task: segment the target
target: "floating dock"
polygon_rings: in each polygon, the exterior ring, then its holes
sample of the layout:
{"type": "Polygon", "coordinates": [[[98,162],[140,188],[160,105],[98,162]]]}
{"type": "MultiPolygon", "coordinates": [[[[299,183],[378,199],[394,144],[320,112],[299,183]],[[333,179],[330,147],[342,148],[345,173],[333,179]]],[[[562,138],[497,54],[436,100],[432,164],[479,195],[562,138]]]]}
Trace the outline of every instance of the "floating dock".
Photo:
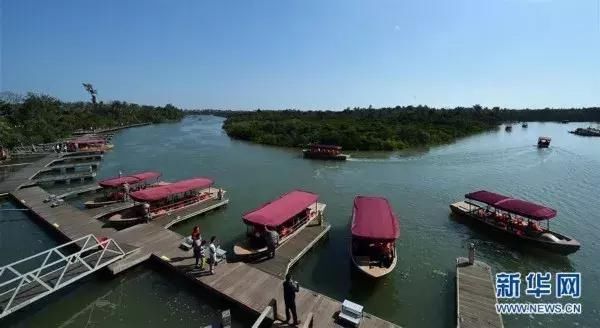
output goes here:
{"type": "Polygon", "coordinates": [[[319,240],[325,236],[332,226],[328,224],[315,224],[307,226],[296,235],[277,248],[274,258],[252,263],[250,263],[251,266],[270,274],[283,279],[293,265],[300,260],[302,256],[310,250],[319,240]]]}
{"type": "MultiPolygon", "coordinates": [[[[151,258],[178,273],[183,275],[198,285],[258,315],[274,300],[278,306],[275,319],[284,317],[282,279],[252,265],[241,262],[232,263],[222,262],[215,268],[216,274],[212,275],[194,268],[195,261],[191,251],[186,251],[179,248],[184,236],[163,227],[165,221],[153,221],[149,223],[141,224],[119,231],[105,226],[98,220],[93,219],[89,214],[66,203],[56,207],[44,201],[50,195],[38,186],[12,192],[12,196],[25,207],[29,208],[40,221],[69,240],[74,240],[90,234],[100,237],[107,237],[117,242],[126,255],[121,259],[107,266],[112,273],[116,274],[151,258]]],[[[337,315],[341,308],[341,303],[326,296],[302,287],[296,298],[297,309],[301,321],[310,314],[314,327],[340,327],[336,321],[337,315]]],[[[311,234],[314,237],[325,233],[329,226],[306,227],[306,234],[294,236],[300,238],[297,242],[290,241],[278,250],[279,255],[287,260],[286,268],[297,261],[318,239],[309,242],[311,234]],[[297,253],[293,254],[295,248],[297,253]]],[[[396,327],[396,325],[365,312],[362,325],[366,327],[396,327]]]]}
{"type": "Polygon", "coordinates": [[[475,260],[473,264],[470,264],[468,258],[460,257],[456,259],[457,299],[457,328],[479,328],[483,327],[502,328],[503,324],[501,315],[496,312],[495,305],[497,301],[491,269],[489,265],[480,261],[475,260]]]}

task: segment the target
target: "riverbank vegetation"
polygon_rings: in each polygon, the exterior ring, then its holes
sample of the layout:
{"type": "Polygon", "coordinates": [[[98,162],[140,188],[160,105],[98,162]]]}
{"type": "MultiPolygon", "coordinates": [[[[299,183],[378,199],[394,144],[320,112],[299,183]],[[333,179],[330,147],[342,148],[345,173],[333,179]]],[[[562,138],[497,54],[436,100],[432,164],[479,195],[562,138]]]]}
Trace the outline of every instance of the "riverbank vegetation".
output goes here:
{"type": "Polygon", "coordinates": [[[87,102],[64,102],[52,97],[44,95],[30,94],[24,98],[0,99],[0,145],[10,148],[17,146],[52,142],[70,136],[72,132],[80,129],[99,128],[105,128],[145,122],[158,123],[179,120],[184,116],[183,111],[169,104],[163,107],[140,105],[117,101],[106,103],[100,102],[94,105],[87,102]]]}
{"type": "Polygon", "coordinates": [[[451,142],[459,138],[497,128],[502,122],[523,121],[600,121],[600,108],[572,109],[512,110],[496,108],[489,109],[476,105],[468,108],[462,107],[451,109],[436,109],[425,106],[412,106],[376,109],[370,108],[355,108],[337,112],[331,111],[299,111],[295,110],[275,111],[225,111],[221,113],[210,113],[226,117],[223,127],[229,137],[263,144],[292,147],[301,147],[311,143],[338,144],[348,150],[394,150],[412,147],[420,147],[451,142]]]}

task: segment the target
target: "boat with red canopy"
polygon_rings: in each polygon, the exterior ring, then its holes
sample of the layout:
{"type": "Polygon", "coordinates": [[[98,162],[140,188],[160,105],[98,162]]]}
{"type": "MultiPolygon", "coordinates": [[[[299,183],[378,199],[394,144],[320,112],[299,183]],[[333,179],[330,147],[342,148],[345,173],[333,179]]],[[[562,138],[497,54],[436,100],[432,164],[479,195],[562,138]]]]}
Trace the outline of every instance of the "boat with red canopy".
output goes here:
{"type": "Polygon", "coordinates": [[[156,187],[138,190],[130,194],[131,199],[139,204],[120,213],[113,215],[109,218],[109,222],[116,224],[127,224],[153,220],[164,215],[184,214],[189,217],[205,210],[206,203],[212,200],[220,200],[224,198],[224,190],[217,188],[211,188],[214,181],[208,178],[198,177],[171,183],[167,183],[156,187]]]}
{"type": "Polygon", "coordinates": [[[351,255],[354,265],[362,272],[374,278],[379,278],[393,271],[397,263],[396,241],[399,236],[400,230],[399,222],[393,211],[387,199],[383,197],[358,196],[354,199],[354,203],[351,221],[351,232],[352,236],[351,247],[351,255]]]}
{"type": "Polygon", "coordinates": [[[131,175],[111,178],[100,181],[99,184],[102,189],[103,195],[92,200],[85,202],[85,206],[88,208],[92,208],[104,206],[125,201],[127,192],[134,192],[141,189],[144,189],[161,184],[158,180],[162,173],[151,171],[146,171],[144,172],[139,172],[131,175]]]}
{"type": "Polygon", "coordinates": [[[276,247],[279,247],[298,233],[311,222],[318,218],[321,219],[326,205],[318,202],[318,195],[310,192],[299,190],[293,190],[270,202],[264,204],[258,208],[243,215],[242,219],[247,228],[247,237],[244,241],[237,243],[234,247],[234,253],[238,256],[246,257],[251,256],[261,255],[267,252],[266,239],[266,228],[277,233],[279,238],[276,247]]]}
{"type": "Polygon", "coordinates": [[[93,135],[85,135],[72,139],[66,142],[68,152],[100,151],[106,151],[112,149],[113,145],[107,142],[106,138],[101,136],[93,135]]]}
{"type": "Polygon", "coordinates": [[[566,255],[577,251],[580,247],[580,242],[570,237],[550,230],[550,220],[557,215],[557,211],[551,208],[542,205],[483,190],[464,195],[467,200],[451,204],[450,208],[453,213],[470,218],[475,221],[520,241],[524,241],[541,248],[566,255]],[[547,221],[546,227],[540,226],[539,221],[547,221]]]}
{"type": "Polygon", "coordinates": [[[349,157],[349,155],[341,153],[342,147],[337,145],[315,144],[309,144],[307,149],[303,149],[303,156],[306,158],[316,159],[335,160],[347,160],[349,157]]]}

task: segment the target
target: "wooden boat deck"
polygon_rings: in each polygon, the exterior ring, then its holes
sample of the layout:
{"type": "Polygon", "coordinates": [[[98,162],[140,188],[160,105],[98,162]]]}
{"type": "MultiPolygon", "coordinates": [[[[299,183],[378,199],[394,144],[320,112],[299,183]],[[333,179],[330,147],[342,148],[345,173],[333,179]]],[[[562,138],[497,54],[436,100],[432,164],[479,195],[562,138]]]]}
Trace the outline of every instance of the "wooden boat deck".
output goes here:
{"type": "Polygon", "coordinates": [[[316,225],[309,225],[304,228],[297,234],[291,238],[284,244],[276,249],[275,258],[262,260],[259,262],[249,263],[253,267],[283,279],[291,267],[322,238],[327,234],[331,227],[329,224],[323,225],[316,225]]]}
{"type": "Polygon", "coordinates": [[[84,212],[94,219],[99,219],[108,215],[128,209],[136,205],[132,200],[127,202],[119,202],[112,204],[100,207],[92,208],[84,210],[84,212]]]}
{"type": "Polygon", "coordinates": [[[0,194],[6,194],[19,189],[23,185],[33,183],[29,180],[35,175],[42,169],[56,159],[56,155],[48,155],[35,161],[28,165],[23,167],[17,171],[11,174],[6,178],[0,181],[0,194]]]}
{"type": "Polygon", "coordinates": [[[503,325],[502,317],[496,312],[495,305],[497,301],[492,274],[490,266],[477,260],[473,265],[468,264],[468,259],[460,257],[457,260],[456,272],[457,278],[457,327],[468,328],[491,327],[501,328],[503,325]]]}

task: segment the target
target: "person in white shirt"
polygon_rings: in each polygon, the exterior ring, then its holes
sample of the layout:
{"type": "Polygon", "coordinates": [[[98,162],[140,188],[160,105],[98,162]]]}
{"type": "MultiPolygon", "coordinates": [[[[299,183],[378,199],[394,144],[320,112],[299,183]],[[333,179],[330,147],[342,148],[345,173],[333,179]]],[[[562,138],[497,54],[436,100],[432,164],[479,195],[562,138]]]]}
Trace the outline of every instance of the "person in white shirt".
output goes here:
{"type": "Polygon", "coordinates": [[[210,242],[208,250],[208,260],[211,274],[214,274],[214,268],[216,265],[217,258],[216,256],[217,250],[215,244],[216,237],[212,236],[210,240],[210,242]]]}

